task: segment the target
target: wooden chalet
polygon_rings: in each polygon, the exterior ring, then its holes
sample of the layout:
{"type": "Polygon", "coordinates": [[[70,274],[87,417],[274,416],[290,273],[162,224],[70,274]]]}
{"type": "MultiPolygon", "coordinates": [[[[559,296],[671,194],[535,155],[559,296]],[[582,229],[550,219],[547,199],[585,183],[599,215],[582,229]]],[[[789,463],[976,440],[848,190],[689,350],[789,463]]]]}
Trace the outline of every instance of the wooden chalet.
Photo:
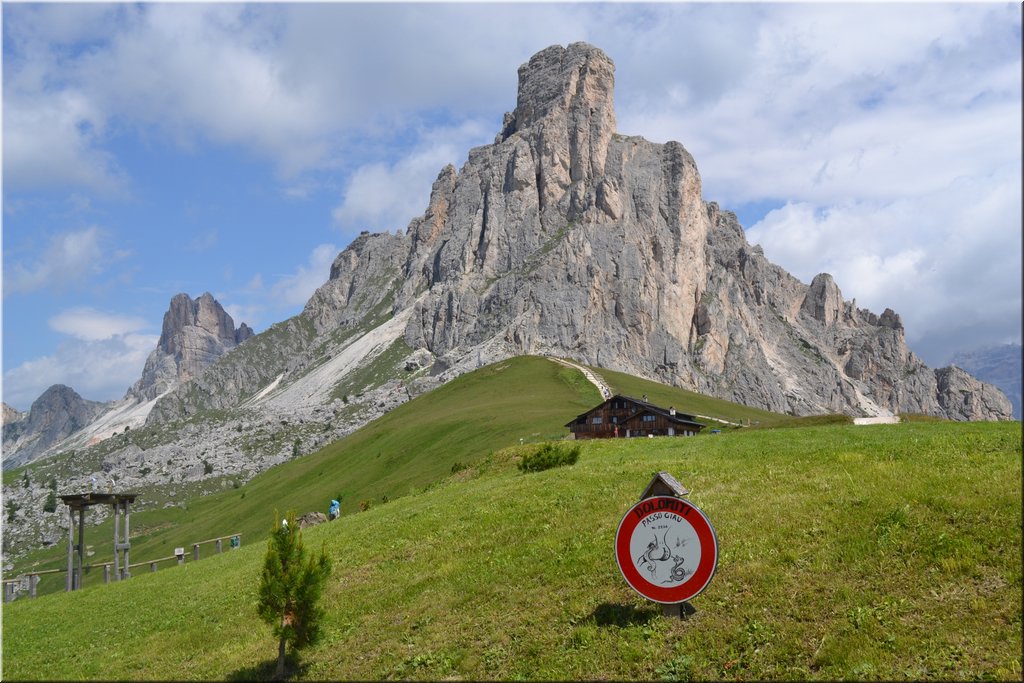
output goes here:
{"type": "Polygon", "coordinates": [[[694,416],[677,412],[673,407],[666,409],[643,400],[621,395],[614,395],[599,405],[580,415],[566,425],[576,439],[609,438],[625,438],[655,436],[694,436],[705,426],[695,421],[694,416]]]}

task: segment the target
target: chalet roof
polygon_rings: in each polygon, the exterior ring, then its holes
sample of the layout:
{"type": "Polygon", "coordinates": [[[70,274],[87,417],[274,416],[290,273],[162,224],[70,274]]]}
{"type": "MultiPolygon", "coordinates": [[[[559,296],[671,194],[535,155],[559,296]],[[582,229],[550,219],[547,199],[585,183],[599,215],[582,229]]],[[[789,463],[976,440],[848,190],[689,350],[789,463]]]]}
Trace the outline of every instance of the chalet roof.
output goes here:
{"type": "Polygon", "coordinates": [[[678,412],[673,416],[669,410],[640,399],[620,394],[616,394],[586,412],[581,414],[565,425],[568,429],[579,420],[602,408],[613,401],[620,400],[629,402],[637,406],[637,410],[624,418],[623,422],[631,420],[635,417],[646,412],[662,416],[669,421],[676,424],[692,426],[703,428],[705,425],[694,420],[695,416],[678,412]]]}

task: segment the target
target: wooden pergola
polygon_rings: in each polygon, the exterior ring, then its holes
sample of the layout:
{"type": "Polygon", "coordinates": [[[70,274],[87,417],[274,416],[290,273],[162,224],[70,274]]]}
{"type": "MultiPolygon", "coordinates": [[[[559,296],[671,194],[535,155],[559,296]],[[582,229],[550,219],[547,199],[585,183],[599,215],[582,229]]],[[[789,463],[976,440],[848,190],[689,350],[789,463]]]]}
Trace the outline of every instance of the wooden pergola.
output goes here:
{"type": "Polygon", "coordinates": [[[129,536],[129,507],[138,495],[134,493],[91,493],[62,495],[61,499],[69,507],[69,524],[66,591],[81,589],[85,553],[84,532],[84,520],[86,508],[99,504],[110,504],[114,510],[114,581],[130,577],[129,566],[130,541],[129,536]],[[75,514],[77,510],[78,516],[78,544],[74,544],[75,530],[75,514]],[[77,571],[74,565],[77,554],[77,571]],[[123,534],[121,525],[123,519],[123,534]]]}

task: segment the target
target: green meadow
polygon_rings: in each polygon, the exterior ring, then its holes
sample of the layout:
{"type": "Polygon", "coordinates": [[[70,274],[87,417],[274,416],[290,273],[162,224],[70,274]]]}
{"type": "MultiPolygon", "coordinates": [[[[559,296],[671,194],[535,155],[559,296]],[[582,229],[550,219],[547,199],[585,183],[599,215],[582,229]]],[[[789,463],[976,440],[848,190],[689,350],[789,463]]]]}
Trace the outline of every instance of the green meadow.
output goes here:
{"type": "MultiPolygon", "coordinates": [[[[176,547],[184,547],[191,558],[191,544],[240,532],[243,545],[266,538],[266,515],[275,508],[295,509],[300,515],[314,510],[326,513],[330,500],[340,495],[343,515],[384,504],[425,489],[505,446],[561,439],[569,432],[563,425],[602,400],[597,390],[577,371],[538,357],[520,357],[478,369],[399,407],[361,429],[319,451],[272,468],[240,487],[200,496],[190,495],[180,486],[175,506],[131,513],[132,563],[171,557],[176,547]]],[[[624,375],[615,377],[615,390],[651,396],[702,414],[759,418],[771,414],[624,375]]],[[[17,563],[10,575],[66,567],[66,539],[54,546],[34,552],[17,563]]],[[[86,542],[93,554],[87,561],[97,564],[112,561],[112,520],[87,528],[86,542]]],[[[65,590],[64,574],[42,575],[38,590],[43,593],[65,590]]],[[[85,583],[102,582],[102,570],[98,567],[87,572],[85,583]]],[[[212,543],[201,546],[201,558],[214,552],[212,543]]],[[[4,473],[11,480],[21,477],[22,469],[4,473]]],[[[139,491],[140,505],[151,492],[139,491]]],[[[136,574],[149,569],[144,566],[133,569],[136,574]]]]}
{"type": "MultiPolygon", "coordinates": [[[[913,423],[862,427],[841,424],[783,429],[731,430],[695,437],[580,442],[582,453],[575,465],[523,474],[516,464],[535,444],[518,445],[521,429],[504,435],[515,444],[507,448],[479,447],[476,456],[434,466],[442,481],[305,531],[307,547],[325,549],[335,565],[324,600],[327,611],[324,640],[289,663],[294,679],[560,679],[978,679],[1021,680],[1021,423],[913,423]],[[720,552],[717,573],[705,591],[691,601],[696,613],[686,621],[668,617],[625,585],[611,549],[618,523],[656,471],[673,473],[715,526],[720,552]]],[[[251,542],[236,550],[108,585],[87,581],[84,590],[6,604],[3,616],[3,677],[7,680],[267,679],[273,672],[277,643],[256,615],[256,597],[265,542],[251,542]]],[[[275,508],[309,509],[321,497],[316,474],[331,458],[319,454],[277,469],[305,466],[308,500],[268,484],[250,523],[267,532],[276,521],[275,508]]],[[[572,381],[557,379],[582,401],[559,425],[597,401],[572,381]]],[[[393,457],[384,433],[376,437],[383,458],[393,457]]]]}

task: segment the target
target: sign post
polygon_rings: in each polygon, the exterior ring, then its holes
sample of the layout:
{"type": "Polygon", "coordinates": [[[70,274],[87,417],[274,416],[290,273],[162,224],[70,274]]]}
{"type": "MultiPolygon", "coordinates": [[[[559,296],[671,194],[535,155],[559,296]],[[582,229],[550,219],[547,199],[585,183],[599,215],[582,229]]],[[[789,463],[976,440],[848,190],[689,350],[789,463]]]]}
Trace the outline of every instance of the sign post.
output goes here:
{"type": "MultiPolygon", "coordinates": [[[[642,499],[629,509],[620,522],[615,539],[616,561],[628,585],[645,598],[663,604],[665,613],[687,616],[695,611],[686,602],[704,590],[716,571],[718,555],[717,539],[713,527],[705,514],[690,502],[676,495],[654,495],[642,499]]],[[[665,474],[669,482],[677,484],[667,473],[659,473],[655,478],[665,474]]]]}

